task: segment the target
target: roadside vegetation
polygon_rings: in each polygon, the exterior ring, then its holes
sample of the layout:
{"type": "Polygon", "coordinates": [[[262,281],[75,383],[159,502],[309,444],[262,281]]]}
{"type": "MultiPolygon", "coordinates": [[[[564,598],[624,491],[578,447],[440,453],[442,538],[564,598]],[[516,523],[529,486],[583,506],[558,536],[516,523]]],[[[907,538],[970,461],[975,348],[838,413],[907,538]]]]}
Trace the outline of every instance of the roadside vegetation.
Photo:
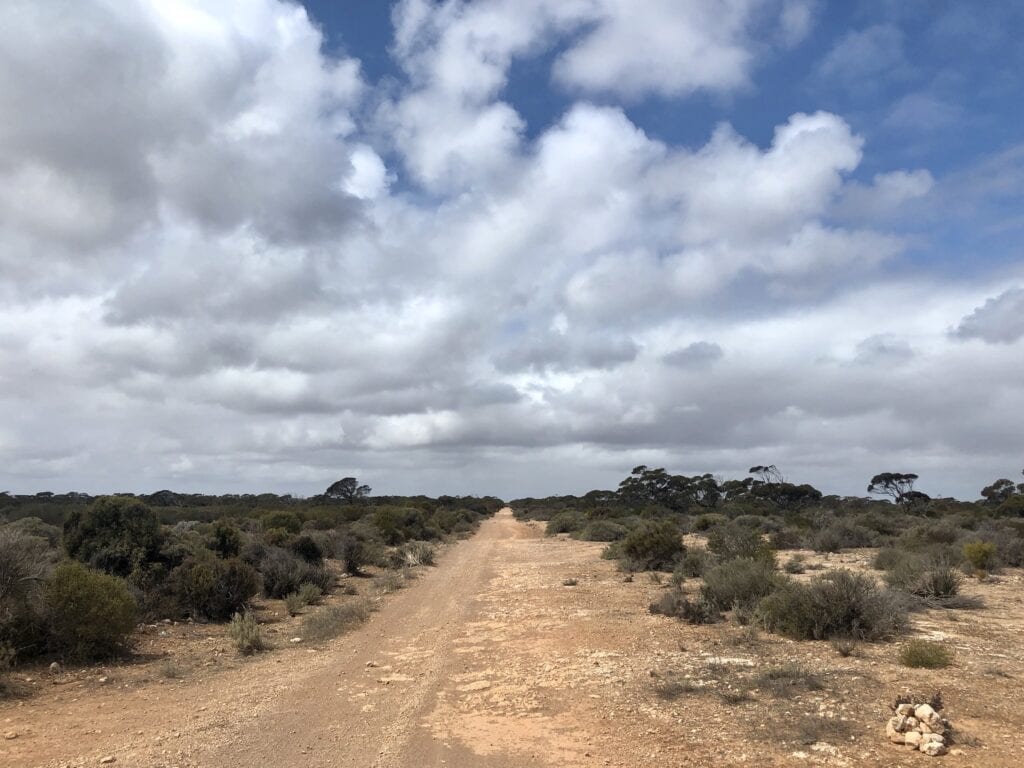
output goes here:
{"type": "Polygon", "coordinates": [[[0,495],[0,693],[4,673],[26,663],[102,661],[132,652],[132,634],[140,623],[189,621],[225,624],[232,644],[244,655],[266,648],[254,603],[280,599],[287,615],[300,615],[311,639],[327,639],[366,619],[372,606],[366,597],[357,597],[351,578],[374,573],[379,594],[399,588],[411,567],[432,564],[436,544],[473,532],[482,520],[504,505],[499,499],[467,497],[375,497],[353,478],[343,478],[319,496],[307,499],[273,495],[209,496],[161,492],[146,496],[123,494],[93,498],[82,494],[0,495]],[[319,605],[335,591],[348,602],[319,605]]]}
{"type": "MultiPolygon", "coordinates": [[[[932,497],[915,488],[916,474],[887,472],[872,477],[865,488],[875,498],[827,496],[809,485],[789,483],[774,465],[752,467],[746,479],[724,481],[710,475],[684,476],[640,465],[613,491],[594,490],[584,495],[514,500],[511,504],[519,518],[546,521],[547,534],[608,543],[603,554],[628,573],[643,571],[672,573],[667,589],[650,607],[650,611],[696,625],[730,621],[798,640],[827,640],[852,654],[857,642],[892,641],[907,632],[911,613],[926,608],[979,608],[980,600],[960,594],[966,578],[984,579],[1003,568],[1024,566],[1024,484],[1001,478],[983,489],[977,502],[932,497]],[[831,553],[874,547],[873,574],[836,569],[807,573],[806,558],[795,550],[831,553]]],[[[904,646],[920,657],[917,645],[904,646]]]]}

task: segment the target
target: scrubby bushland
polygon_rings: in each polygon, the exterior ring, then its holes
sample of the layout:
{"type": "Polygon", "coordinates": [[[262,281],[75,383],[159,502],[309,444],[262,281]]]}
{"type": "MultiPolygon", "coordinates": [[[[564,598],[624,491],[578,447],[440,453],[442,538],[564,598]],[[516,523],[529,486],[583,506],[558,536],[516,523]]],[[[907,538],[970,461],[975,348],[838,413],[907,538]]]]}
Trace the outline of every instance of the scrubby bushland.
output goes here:
{"type": "Polygon", "coordinates": [[[249,655],[266,649],[258,623],[254,615],[250,611],[242,613],[237,613],[232,616],[228,629],[228,634],[236,648],[242,655],[249,655]]]}
{"type": "Polygon", "coordinates": [[[973,541],[963,544],[963,550],[964,558],[970,565],[975,570],[987,572],[991,571],[995,568],[997,561],[997,548],[995,544],[981,541],[973,541]]]}
{"type": "Polygon", "coordinates": [[[263,515],[261,519],[261,525],[264,531],[278,530],[282,530],[289,534],[298,534],[302,527],[302,520],[297,513],[289,511],[275,511],[263,515]]]}
{"type": "Polygon", "coordinates": [[[155,513],[138,499],[119,497],[99,497],[86,509],[72,511],[63,525],[63,546],[72,558],[113,575],[127,577],[150,562],[158,559],[164,536],[155,513]]]}
{"type": "Polygon", "coordinates": [[[817,552],[839,552],[844,549],[869,547],[873,545],[874,539],[870,531],[845,521],[836,521],[812,534],[809,539],[809,545],[817,552]]]}
{"type": "Polygon", "coordinates": [[[333,585],[333,576],[325,566],[311,564],[289,551],[278,547],[269,547],[259,561],[257,568],[262,577],[264,594],[271,598],[283,598],[299,589],[302,585],[307,583],[315,585],[327,592],[333,585]]]}
{"type": "Polygon", "coordinates": [[[962,577],[955,565],[941,555],[924,556],[912,553],[900,553],[885,558],[886,567],[884,577],[887,584],[891,587],[924,599],[940,599],[953,597],[959,593],[962,577]]]}
{"type": "Polygon", "coordinates": [[[675,523],[669,520],[646,521],[632,531],[624,538],[609,547],[609,553],[619,559],[624,569],[631,571],[671,571],[685,552],[680,531],[675,523]]]}
{"type": "Polygon", "coordinates": [[[209,546],[217,555],[223,558],[237,557],[242,547],[242,537],[241,532],[237,526],[226,520],[219,520],[214,525],[209,546]]]}
{"type": "Polygon", "coordinates": [[[628,528],[624,525],[608,520],[594,520],[585,524],[582,528],[577,531],[577,535],[579,539],[587,541],[604,542],[612,542],[620,540],[628,534],[628,528]]]}
{"type": "Polygon", "coordinates": [[[546,535],[556,535],[562,533],[572,533],[582,528],[584,521],[583,516],[577,512],[572,511],[568,511],[554,515],[547,523],[545,530],[546,535]]]}
{"type": "Polygon", "coordinates": [[[772,592],[780,580],[775,572],[773,562],[763,559],[741,557],[713,567],[704,573],[704,584],[701,590],[702,598],[724,610],[735,608],[750,610],[764,597],[772,592]]]}
{"type": "Polygon", "coordinates": [[[702,596],[692,601],[684,596],[679,589],[669,589],[659,599],[651,603],[649,609],[651,613],[673,617],[692,624],[709,624],[716,623],[722,620],[721,610],[718,605],[702,596]]]}
{"type": "Polygon", "coordinates": [[[48,631],[49,644],[56,653],[73,659],[93,659],[106,657],[119,652],[123,647],[137,620],[137,608],[126,583],[122,579],[95,571],[75,562],[65,562],[55,568],[43,586],[42,603],[48,631]]]}
{"type": "Polygon", "coordinates": [[[756,610],[756,617],[767,630],[798,640],[812,639],[819,640],[834,637],[850,637],[871,641],[888,639],[902,632],[907,626],[908,605],[896,595],[880,588],[870,576],[839,570],[817,576],[806,584],[790,580],[782,581],[773,592],[762,599],[756,610]]]}
{"type": "Polygon", "coordinates": [[[239,559],[234,558],[226,560],[208,556],[188,560],[175,570],[172,577],[180,604],[192,617],[220,621],[229,619],[233,614],[243,609],[260,590],[260,577],[256,570],[239,559]]]}

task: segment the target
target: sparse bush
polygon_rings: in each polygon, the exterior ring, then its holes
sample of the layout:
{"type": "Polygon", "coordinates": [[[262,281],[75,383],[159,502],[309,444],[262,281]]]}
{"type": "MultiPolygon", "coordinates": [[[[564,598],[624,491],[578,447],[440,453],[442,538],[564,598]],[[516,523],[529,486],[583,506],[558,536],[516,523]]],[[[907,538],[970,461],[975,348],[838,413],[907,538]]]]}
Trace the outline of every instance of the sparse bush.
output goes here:
{"type": "Polygon", "coordinates": [[[789,574],[803,574],[806,570],[806,560],[804,556],[800,555],[795,555],[785,563],[784,568],[785,572],[789,574]]]}
{"type": "Polygon", "coordinates": [[[722,563],[739,558],[773,561],[774,555],[769,545],[764,539],[759,531],[739,526],[734,523],[719,524],[709,532],[707,544],[708,549],[717,556],[722,563]]]}
{"type": "Polygon", "coordinates": [[[899,655],[900,663],[907,667],[933,669],[948,667],[952,662],[952,653],[939,643],[920,639],[911,639],[900,648],[899,655]]]}
{"type": "Polygon", "coordinates": [[[262,516],[261,521],[261,527],[265,532],[280,528],[290,534],[298,534],[302,527],[302,520],[295,512],[283,511],[273,511],[262,516]]]}
{"type": "Polygon", "coordinates": [[[426,566],[432,566],[435,562],[435,550],[433,546],[427,542],[421,541],[412,541],[403,545],[401,549],[402,563],[405,567],[426,566]]]}
{"type": "Polygon", "coordinates": [[[834,637],[830,639],[830,643],[841,657],[846,658],[854,654],[857,648],[857,642],[854,638],[846,637],[834,637]]]}
{"type": "Polygon", "coordinates": [[[314,605],[320,602],[324,591],[318,586],[311,583],[303,583],[297,594],[305,605],[314,605]]]}
{"type": "Polygon", "coordinates": [[[702,577],[707,569],[715,564],[715,558],[707,549],[701,548],[692,548],[687,550],[680,560],[677,568],[681,573],[687,577],[696,578],[702,577]]]}
{"type": "Polygon", "coordinates": [[[820,680],[816,675],[793,662],[770,668],[758,674],[755,680],[755,684],[760,690],[768,692],[775,698],[789,698],[795,693],[821,690],[823,686],[820,680]]]}
{"type": "Polygon", "coordinates": [[[679,619],[691,624],[711,624],[721,621],[721,613],[718,606],[702,597],[692,601],[683,596],[682,592],[676,589],[671,589],[663,594],[658,600],[650,604],[649,609],[651,613],[663,615],[679,619]]]}
{"type": "Polygon", "coordinates": [[[372,612],[372,605],[367,599],[359,599],[337,605],[327,606],[310,614],[304,618],[301,627],[302,637],[314,640],[324,640],[335,637],[349,631],[367,620],[372,612]]]}
{"type": "Polygon", "coordinates": [[[237,650],[244,655],[250,655],[266,648],[262,636],[259,625],[254,615],[250,611],[242,613],[235,613],[232,617],[228,630],[229,636],[237,650]]]}
{"type": "Polygon", "coordinates": [[[678,527],[669,520],[656,521],[646,521],[629,533],[619,544],[618,550],[623,566],[628,570],[634,571],[647,570],[655,571],[659,570],[671,571],[676,562],[686,553],[678,527]]]}
{"type": "Polygon", "coordinates": [[[370,562],[367,549],[362,541],[351,533],[346,533],[339,536],[335,544],[335,556],[341,561],[346,572],[352,575],[359,575],[362,568],[370,562]]]}
{"type": "Polygon", "coordinates": [[[298,593],[294,593],[287,595],[284,599],[285,609],[289,616],[295,616],[299,614],[302,609],[306,604],[301,598],[298,593]]]}
{"type": "Polygon", "coordinates": [[[373,578],[374,587],[383,594],[389,594],[404,588],[406,579],[401,574],[395,573],[385,573],[373,578]]]}
{"type": "Polygon", "coordinates": [[[121,650],[136,623],[137,608],[126,583],[122,579],[92,570],[76,562],[66,562],[56,567],[43,586],[42,597],[48,630],[50,646],[58,653],[74,659],[94,659],[109,656],[121,650]]]}
{"type": "Polygon", "coordinates": [[[941,560],[932,562],[922,558],[909,557],[900,561],[885,574],[885,581],[891,587],[927,600],[950,598],[958,594],[962,581],[962,576],[954,566],[941,560]]]}
{"type": "Polygon", "coordinates": [[[871,641],[889,638],[903,631],[907,623],[908,606],[893,593],[881,590],[871,577],[842,570],[821,574],[807,584],[791,581],[784,582],[774,592],[763,599],[757,609],[757,618],[767,630],[795,639],[826,639],[834,636],[851,637],[871,641]]]}
{"type": "Polygon", "coordinates": [[[333,576],[327,568],[321,565],[310,564],[288,551],[280,548],[269,548],[259,564],[259,570],[263,577],[263,589],[266,596],[272,598],[283,598],[289,594],[298,590],[305,583],[314,584],[326,592],[333,585],[333,576]]]}
{"type": "Polygon", "coordinates": [[[770,533],[768,538],[771,547],[776,550],[786,550],[799,549],[803,547],[803,536],[800,530],[791,527],[787,527],[770,533]]]}
{"type": "Polygon", "coordinates": [[[994,568],[997,558],[997,550],[996,545],[988,542],[978,541],[964,543],[963,550],[964,557],[971,566],[976,570],[986,572],[991,572],[994,568]]]}
{"type": "Polygon", "coordinates": [[[260,590],[260,575],[250,566],[235,557],[225,561],[208,555],[204,558],[190,558],[172,573],[176,593],[182,607],[193,617],[218,621],[226,620],[245,606],[260,590]]]}
{"type": "Polygon", "coordinates": [[[711,568],[705,573],[701,596],[706,600],[716,605],[722,610],[728,610],[732,608],[749,609],[774,589],[778,580],[772,563],[762,559],[738,558],[711,568]]]}

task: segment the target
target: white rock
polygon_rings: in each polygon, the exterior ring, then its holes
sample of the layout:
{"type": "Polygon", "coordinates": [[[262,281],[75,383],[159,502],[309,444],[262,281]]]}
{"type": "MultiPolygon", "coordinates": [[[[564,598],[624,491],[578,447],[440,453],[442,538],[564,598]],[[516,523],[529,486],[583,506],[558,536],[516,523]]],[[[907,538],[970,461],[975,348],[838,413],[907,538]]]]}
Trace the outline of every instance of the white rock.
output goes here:
{"type": "Polygon", "coordinates": [[[894,721],[896,721],[900,718],[891,718],[886,725],[886,735],[890,742],[894,744],[904,744],[904,735],[897,730],[896,729],[894,721]]]}
{"type": "Polygon", "coordinates": [[[930,722],[937,714],[933,708],[928,704],[921,704],[915,708],[914,714],[917,719],[926,722],[930,722]]]}
{"type": "Polygon", "coordinates": [[[897,715],[904,716],[910,716],[914,714],[914,706],[908,703],[897,705],[895,712],[897,715]]]}
{"type": "Polygon", "coordinates": [[[946,746],[942,743],[933,741],[924,743],[919,747],[920,751],[929,756],[936,757],[945,754],[947,750],[946,746]]]}
{"type": "Polygon", "coordinates": [[[904,744],[913,749],[917,749],[921,744],[923,740],[922,734],[915,731],[912,731],[904,734],[904,744]]]}

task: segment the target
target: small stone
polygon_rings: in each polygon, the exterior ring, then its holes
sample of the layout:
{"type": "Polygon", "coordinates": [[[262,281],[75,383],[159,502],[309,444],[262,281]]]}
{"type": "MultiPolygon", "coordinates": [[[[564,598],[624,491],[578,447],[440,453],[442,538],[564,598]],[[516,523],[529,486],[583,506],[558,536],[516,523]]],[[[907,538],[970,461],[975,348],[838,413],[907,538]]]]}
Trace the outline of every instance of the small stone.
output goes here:
{"type": "Polygon", "coordinates": [[[921,743],[945,743],[944,737],[938,734],[930,733],[926,734],[922,734],[921,743]]]}
{"type": "Polygon", "coordinates": [[[378,666],[377,662],[371,661],[367,661],[365,665],[368,668],[373,668],[378,666]]]}
{"type": "Polygon", "coordinates": [[[293,644],[302,642],[302,638],[300,637],[292,637],[289,642],[293,643],[293,644]]]}
{"type": "Polygon", "coordinates": [[[886,735],[891,743],[896,744],[904,744],[904,735],[896,729],[894,721],[897,721],[901,718],[891,718],[886,725],[886,735]]]}
{"type": "Polygon", "coordinates": [[[111,764],[116,762],[116,757],[107,755],[101,758],[99,762],[102,764],[111,764]]]}
{"type": "Polygon", "coordinates": [[[109,678],[106,676],[102,676],[98,678],[98,683],[103,684],[105,684],[109,682],[109,678]]]}
{"type": "Polygon", "coordinates": [[[944,743],[931,741],[924,743],[919,747],[920,751],[929,756],[936,757],[945,754],[947,749],[944,743]]]}
{"type": "Polygon", "coordinates": [[[922,704],[915,708],[914,715],[920,721],[930,722],[932,718],[937,716],[937,714],[933,708],[928,704],[922,704]]]}
{"type": "Polygon", "coordinates": [[[897,706],[895,711],[897,715],[904,716],[909,716],[914,714],[914,707],[912,704],[906,703],[897,706]]]}
{"type": "Polygon", "coordinates": [[[59,674],[62,670],[61,666],[58,662],[54,661],[49,666],[49,671],[53,674],[59,674]]]}
{"type": "Polygon", "coordinates": [[[921,734],[915,731],[904,733],[904,743],[908,748],[917,749],[921,744],[923,739],[921,734]]]}
{"type": "Polygon", "coordinates": [[[18,738],[18,733],[14,731],[6,732],[4,738],[7,740],[12,740],[18,738]]]}

